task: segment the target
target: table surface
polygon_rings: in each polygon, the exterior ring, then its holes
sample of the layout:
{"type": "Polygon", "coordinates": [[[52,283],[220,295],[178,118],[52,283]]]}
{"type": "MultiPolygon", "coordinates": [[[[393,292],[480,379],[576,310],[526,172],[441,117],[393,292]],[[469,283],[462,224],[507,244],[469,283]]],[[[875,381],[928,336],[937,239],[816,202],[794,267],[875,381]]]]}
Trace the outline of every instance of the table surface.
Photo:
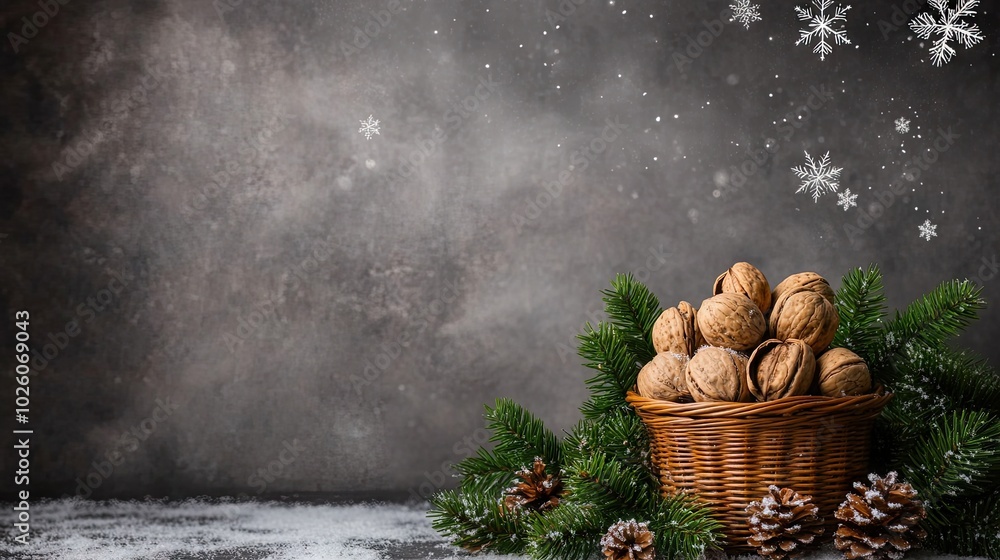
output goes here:
{"type": "MultiPolygon", "coordinates": [[[[6,537],[0,545],[0,557],[16,560],[56,559],[69,560],[227,560],[430,559],[439,560],[475,557],[480,560],[514,559],[519,557],[482,554],[471,555],[446,543],[431,527],[426,515],[426,504],[407,504],[376,502],[347,504],[292,501],[245,501],[224,498],[177,501],[112,501],[52,500],[31,505],[31,542],[26,546],[12,542],[13,530],[6,522],[6,537]]],[[[839,560],[840,556],[832,550],[821,550],[807,560],[839,560]]],[[[909,558],[954,558],[921,551],[909,558]]],[[[3,511],[11,511],[11,504],[3,504],[3,511]]]]}

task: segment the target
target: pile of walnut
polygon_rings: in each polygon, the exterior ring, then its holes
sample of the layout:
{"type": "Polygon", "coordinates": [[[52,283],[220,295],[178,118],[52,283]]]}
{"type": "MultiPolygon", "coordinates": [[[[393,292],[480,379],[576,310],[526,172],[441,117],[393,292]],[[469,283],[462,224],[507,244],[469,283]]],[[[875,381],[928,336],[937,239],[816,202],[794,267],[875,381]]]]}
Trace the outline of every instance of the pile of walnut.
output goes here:
{"type": "Polygon", "coordinates": [[[828,282],[815,272],[804,272],[789,276],[772,290],[765,276],[750,263],[740,262],[718,277],[714,285],[714,296],[703,301],[698,311],[685,301],[662,312],[652,330],[652,341],[657,354],[638,374],[637,390],[644,397],[674,401],[727,401],[740,402],[767,401],[799,395],[820,395],[834,397],[861,395],[872,391],[872,380],[868,367],[861,357],[846,348],[828,348],[840,323],[834,304],[834,293],[828,282]]]}

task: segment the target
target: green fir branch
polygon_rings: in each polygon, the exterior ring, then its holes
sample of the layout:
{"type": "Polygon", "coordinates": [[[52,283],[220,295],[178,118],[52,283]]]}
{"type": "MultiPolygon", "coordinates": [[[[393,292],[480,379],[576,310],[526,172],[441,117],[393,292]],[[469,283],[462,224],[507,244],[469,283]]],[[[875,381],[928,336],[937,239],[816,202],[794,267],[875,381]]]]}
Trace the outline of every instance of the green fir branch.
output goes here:
{"type": "Polygon", "coordinates": [[[654,534],[654,546],[660,558],[694,560],[700,557],[707,549],[718,549],[722,527],[720,523],[711,517],[709,510],[702,506],[695,504],[689,497],[678,496],[669,498],[655,500],[650,511],[645,518],[654,534]]]}
{"type": "Polygon", "coordinates": [[[463,478],[461,486],[463,492],[496,494],[509,486],[516,473],[526,465],[522,454],[497,454],[483,448],[479,448],[473,457],[466,458],[453,467],[463,478]]]}
{"type": "Polygon", "coordinates": [[[489,429],[493,432],[490,440],[496,443],[493,452],[498,455],[517,457],[521,459],[521,466],[528,466],[536,456],[542,458],[549,467],[558,467],[562,461],[561,445],[556,435],[545,426],[543,422],[514,401],[502,398],[496,401],[495,407],[491,409],[487,406],[485,415],[489,429]]]}
{"type": "Polygon", "coordinates": [[[585,382],[590,392],[590,398],[580,407],[585,418],[598,418],[610,412],[630,410],[625,399],[626,394],[634,385],[641,365],[635,354],[631,352],[623,337],[615,326],[602,322],[595,328],[588,323],[583,334],[578,336],[580,342],[578,353],[585,361],[584,365],[598,372],[585,382]]]}
{"type": "Polygon", "coordinates": [[[451,544],[473,551],[486,550],[502,554],[515,554],[524,552],[527,542],[525,537],[532,518],[539,514],[529,511],[508,512],[497,499],[479,493],[464,493],[448,490],[434,495],[431,500],[431,508],[428,513],[432,526],[437,532],[450,540],[451,544]]]}
{"type": "Polygon", "coordinates": [[[543,515],[536,516],[531,519],[527,537],[529,543],[526,549],[533,558],[544,560],[583,560],[595,557],[600,551],[599,541],[613,522],[597,508],[591,505],[572,503],[565,503],[543,515]]]}
{"type": "Polygon", "coordinates": [[[866,270],[860,268],[854,269],[843,277],[841,287],[836,293],[835,302],[839,317],[839,324],[832,346],[848,348],[860,355],[863,359],[869,360],[874,357],[874,350],[882,335],[881,324],[886,312],[886,297],[883,292],[882,275],[877,265],[873,264],[866,270]]]}
{"type": "Polygon", "coordinates": [[[926,437],[915,445],[903,468],[903,474],[917,490],[928,509],[934,509],[943,498],[980,495],[996,488],[1000,472],[1000,422],[997,417],[987,412],[962,410],[953,412],[938,422],[926,437]]]}
{"type": "Polygon", "coordinates": [[[565,460],[568,463],[588,458],[600,453],[613,457],[626,464],[638,464],[650,471],[649,437],[645,427],[638,415],[631,411],[618,411],[607,414],[599,419],[584,419],[579,423],[565,436],[563,444],[565,460]]]}
{"type": "Polygon", "coordinates": [[[928,517],[924,524],[928,531],[928,538],[924,547],[951,554],[966,556],[981,556],[994,559],[1000,559],[1000,489],[990,494],[970,500],[957,500],[943,503],[928,512],[928,517]]]}
{"type": "Polygon", "coordinates": [[[566,466],[565,488],[575,503],[591,504],[605,511],[627,511],[633,508],[641,510],[657,496],[657,489],[646,469],[636,465],[626,465],[602,453],[598,453],[566,466]]]}
{"type": "Polygon", "coordinates": [[[917,405],[906,395],[898,392],[883,410],[881,415],[876,419],[873,437],[872,470],[878,472],[901,471],[918,444],[927,437],[935,423],[942,417],[942,413],[936,409],[917,405]]]}
{"type": "Polygon", "coordinates": [[[980,296],[982,290],[970,281],[953,280],[943,283],[926,295],[909,305],[905,311],[896,313],[895,318],[887,324],[881,358],[886,359],[898,353],[914,342],[920,342],[932,347],[940,346],[959,334],[978,316],[978,310],[985,308],[985,302],[980,296]]]}
{"type": "Polygon", "coordinates": [[[605,311],[613,325],[617,328],[631,353],[642,363],[650,361],[655,354],[651,337],[652,328],[662,311],[658,298],[650,292],[646,286],[637,280],[630,274],[618,274],[611,283],[612,290],[602,290],[605,311]]]}
{"type": "Polygon", "coordinates": [[[492,432],[490,440],[496,444],[491,452],[481,447],[474,456],[467,458],[455,465],[455,470],[464,477],[461,486],[466,492],[498,493],[509,485],[517,471],[530,467],[535,457],[541,457],[551,473],[558,473],[562,460],[562,446],[556,435],[545,427],[543,422],[512,400],[498,398],[494,408],[486,407],[487,428],[492,432]]]}
{"type": "Polygon", "coordinates": [[[915,407],[925,408],[929,406],[937,407],[945,411],[964,409],[1000,412],[1000,378],[985,359],[968,350],[957,350],[944,346],[931,347],[921,344],[912,344],[897,357],[895,364],[899,373],[897,381],[891,385],[897,393],[905,389],[909,391],[905,400],[915,407]]]}
{"type": "Polygon", "coordinates": [[[710,549],[717,549],[721,534],[721,526],[704,507],[695,505],[690,499],[680,497],[665,499],[654,496],[641,507],[635,505],[618,509],[603,509],[589,503],[569,502],[541,516],[533,517],[528,533],[529,545],[527,549],[533,558],[543,559],[582,560],[594,558],[600,549],[600,539],[615,522],[632,519],[647,523],[654,536],[654,546],[657,558],[694,560],[710,549]]]}

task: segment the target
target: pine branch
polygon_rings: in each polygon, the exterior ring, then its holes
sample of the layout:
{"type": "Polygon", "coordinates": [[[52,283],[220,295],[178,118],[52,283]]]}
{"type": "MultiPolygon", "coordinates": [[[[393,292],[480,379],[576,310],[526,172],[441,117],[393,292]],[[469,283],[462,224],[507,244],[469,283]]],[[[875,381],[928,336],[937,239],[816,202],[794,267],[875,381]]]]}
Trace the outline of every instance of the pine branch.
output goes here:
{"type": "Polygon", "coordinates": [[[473,493],[460,494],[451,490],[438,493],[432,497],[428,516],[432,521],[432,526],[437,532],[450,539],[451,543],[471,551],[487,550],[503,554],[514,554],[523,552],[526,545],[525,537],[528,526],[537,513],[516,511],[512,513],[503,508],[498,500],[483,494],[473,493]]]}
{"type": "Polygon", "coordinates": [[[483,448],[479,448],[475,456],[466,458],[453,467],[463,478],[461,486],[463,492],[495,493],[509,486],[514,477],[516,472],[523,468],[525,464],[524,458],[519,454],[497,454],[483,448]]]}
{"type": "Polygon", "coordinates": [[[885,359],[903,350],[908,344],[918,341],[930,346],[939,346],[956,336],[977,317],[979,310],[985,307],[985,301],[980,298],[981,289],[969,281],[961,281],[953,280],[942,284],[920,299],[910,304],[904,312],[897,312],[895,318],[886,326],[885,345],[881,359],[885,359]]]}
{"type": "Polygon", "coordinates": [[[946,503],[928,512],[928,517],[924,524],[928,530],[928,537],[924,547],[947,553],[966,556],[982,556],[1000,560],[1000,489],[990,494],[973,500],[958,500],[951,503],[946,503]]]}
{"type": "Polygon", "coordinates": [[[634,279],[631,274],[618,274],[612,284],[612,289],[602,291],[605,310],[612,324],[617,328],[631,353],[642,363],[650,361],[655,354],[651,337],[652,327],[662,311],[658,300],[645,285],[634,279]]]}
{"type": "Polygon", "coordinates": [[[633,509],[644,509],[657,495],[656,488],[647,482],[651,481],[647,471],[640,466],[626,465],[602,453],[597,453],[580,461],[572,463],[566,469],[565,487],[573,502],[583,504],[592,504],[601,510],[613,512],[633,509]]]}
{"type": "Polygon", "coordinates": [[[562,462],[561,444],[554,433],[545,427],[544,423],[514,401],[502,398],[497,400],[494,409],[487,408],[486,416],[489,429],[494,433],[489,440],[495,442],[494,454],[521,458],[521,466],[530,464],[536,456],[541,457],[549,467],[557,468],[562,462]]]}
{"type": "Polygon", "coordinates": [[[983,358],[967,350],[955,350],[946,346],[930,347],[920,344],[914,344],[903,350],[895,362],[900,374],[899,381],[892,384],[892,389],[898,392],[905,385],[913,395],[907,394],[907,400],[915,406],[926,407],[931,399],[938,401],[934,404],[944,411],[961,409],[982,410],[1000,412],[1000,377],[983,358]]]}
{"type": "Polygon", "coordinates": [[[651,472],[648,434],[640,418],[633,411],[619,411],[610,413],[598,419],[586,419],[577,424],[566,436],[563,443],[564,459],[567,464],[589,458],[600,452],[629,465],[640,465],[651,472]]]}
{"type": "MultiPolygon", "coordinates": [[[[533,558],[579,560],[593,558],[599,550],[600,539],[612,524],[624,519],[635,519],[641,522],[646,522],[654,534],[654,545],[658,558],[694,560],[707,550],[717,548],[721,527],[709,514],[707,510],[684,498],[663,499],[655,496],[640,509],[637,505],[620,509],[602,509],[591,504],[574,502],[564,504],[543,516],[533,517],[529,531],[529,552],[533,558]]],[[[579,498],[569,494],[574,500],[579,498]]]]}
{"type": "Polygon", "coordinates": [[[886,298],[883,292],[882,275],[877,265],[871,264],[867,270],[853,269],[843,277],[841,287],[836,293],[835,302],[840,321],[832,346],[848,348],[867,360],[873,359],[876,343],[881,337],[881,322],[885,316],[885,304],[886,298]]]}
{"type": "Polygon", "coordinates": [[[565,503],[543,515],[533,517],[527,534],[529,542],[527,550],[533,558],[548,560],[552,559],[575,560],[583,560],[594,557],[599,551],[599,541],[613,521],[593,506],[574,503],[565,503]]]}
{"type": "Polygon", "coordinates": [[[974,411],[956,411],[939,421],[927,437],[917,443],[903,468],[904,475],[919,492],[928,509],[932,509],[945,497],[976,495],[994,489],[1000,476],[1000,421],[990,413],[974,411]]]}
{"type": "Polygon", "coordinates": [[[583,334],[578,336],[580,342],[578,353],[585,361],[585,366],[597,371],[596,375],[585,382],[590,391],[590,399],[580,407],[585,418],[598,418],[612,411],[628,411],[629,407],[625,399],[626,393],[635,384],[640,366],[639,360],[629,349],[627,344],[617,328],[602,321],[594,328],[588,323],[583,334]]]}
{"type": "Polygon", "coordinates": [[[529,466],[536,457],[541,457],[552,472],[558,472],[562,461],[562,446],[555,434],[546,428],[542,422],[516,403],[508,399],[498,399],[494,408],[486,407],[487,426],[492,432],[490,440],[496,443],[492,452],[480,447],[475,456],[467,458],[455,465],[455,470],[465,477],[461,486],[464,492],[496,493],[509,485],[516,472],[529,466]]]}
{"type": "Polygon", "coordinates": [[[658,556],[669,559],[678,558],[693,560],[701,556],[708,549],[717,549],[722,527],[711,515],[707,509],[694,503],[688,498],[680,496],[671,498],[656,500],[646,518],[650,528],[654,533],[654,543],[658,556]]]}

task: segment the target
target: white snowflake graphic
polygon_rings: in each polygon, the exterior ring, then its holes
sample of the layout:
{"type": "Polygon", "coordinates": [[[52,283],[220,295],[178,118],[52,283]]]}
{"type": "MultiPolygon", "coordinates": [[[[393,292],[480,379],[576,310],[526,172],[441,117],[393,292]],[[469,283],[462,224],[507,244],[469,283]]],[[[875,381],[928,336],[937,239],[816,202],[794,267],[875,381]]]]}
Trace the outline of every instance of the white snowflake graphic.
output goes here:
{"type": "Polygon", "coordinates": [[[759,10],[759,5],[750,3],[750,0],[736,0],[728,6],[732,12],[732,17],[729,21],[738,21],[748,29],[751,22],[761,21],[759,10]]]}
{"type": "Polygon", "coordinates": [[[856,207],[858,195],[856,194],[852,194],[849,188],[842,193],[838,193],[838,206],[842,206],[845,213],[851,207],[856,207]]]}
{"type": "Polygon", "coordinates": [[[920,232],[919,237],[924,238],[928,241],[930,241],[931,237],[936,237],[937,235],[936,231],[937,225],[931,224],[930,220],[926,219],[918,228],[920,232]]]}
{"type": "Polygon", "coordinates": [[[909,132],[910,128],[910,120],[900,117],[894,121],[895,126],[895,130],[899,133],[904,134],[909,132]]]}
{"type": "Polygon", "coordinates": [[[379,120],[375,120],[371,114],[367,119],[359,121],[362,125],[358,132],[364,134],[367,140],[369,140],[375,135],[380,135],[379,120]]]}
{"type": "Polygon", "coordinates": [[[818,202],[818,198],[827,192],[837,192],[839,185],[839,178],[842,168],[835,167],[830,164],[829,151],[825,154],[821,160],[815,161],[806,150],[805,154],[808,165],[792,167],[792,171],[803,181],[795,194],[807,191],[813,196],[814,202],[818,202]]]}
{"type": "Polygon", "coordinates": [[[966,48],[970,48],[985,38],[976,25],[962,21],[962,17],[973,17],[977,14],[974,8],[978,5],[978,0],[958,0],[954,10],[948,8],[948,0],[929,0],[929,4],[937,10],[941,17],[940,22],[928,12],[921,13],[910,22],[910,28],[922,39],[928,39],[933,34],[941,34],[940,38],[935,40],[930,48],[931,60],[935,66],[941,66],[945,63],[949,62],[957,51],[948,44],[953,38],[966,48]]]}
{"type": "Polygon", "coordinates": [[[816,37],[817,43],[813,50],[814,54],[819,52],[821,61],[825,60],[825,56],[832,52],[832,47],[827,39],[832,37],[836,45],[851,44],[846,33],[846,12],[851,9],[850,5],[843,7],[838,5],[833,14],[828,14],[827,9],[833,5],[833,0],[812,0],[812,6],[806,8],[794,7],[801,21],[808,21],[808,29],[800,29],[800,37],[796,45],[804,44],[808,45],[816,37]],[[818,13],[813,14],[813,7],[818,8],[818,13]]]}

